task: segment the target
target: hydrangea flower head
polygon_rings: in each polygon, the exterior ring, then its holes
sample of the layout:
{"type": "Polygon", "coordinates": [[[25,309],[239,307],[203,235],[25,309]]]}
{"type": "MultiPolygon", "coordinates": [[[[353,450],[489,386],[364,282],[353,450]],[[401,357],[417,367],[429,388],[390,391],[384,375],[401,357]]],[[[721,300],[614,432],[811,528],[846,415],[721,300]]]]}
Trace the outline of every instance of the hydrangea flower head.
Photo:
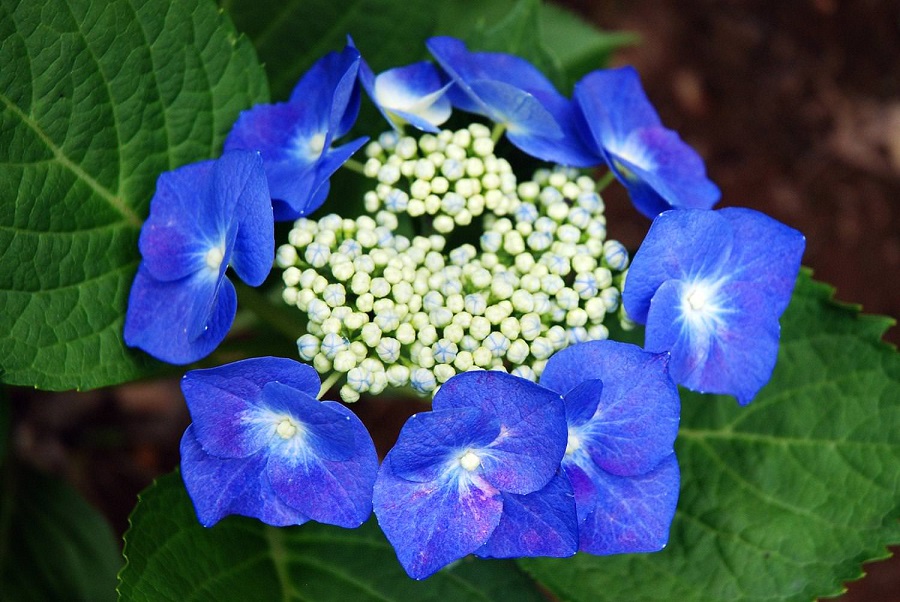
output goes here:
{"type": "Polygon", "coordinates": [[[359,110],[360,96],[357,81],[360,57],[356,49],[348,45],[341,53],[331,52],[315,63],[296,85],[288,102],[258,105],[240,115],[225,142],[225,149],[257,149],[262,155],[272,197],[276,220],[290,220],[310,213],[322,205],[329,191],[329,178],[357,150],[365,143],[366,137],[359,138],[339,147],[332,147],[333,142],[347,133],[354,124],[359,110]]]}
{"type": "Polygon", "coordinates": [[[376,76],[366,62],[362,59],[359,70],[359,78],[364,88],[379,110],[396,130],[405,122],[420,130],[435,133],[439,132],[439,126],[449,119],[452,111],[451,103],[445,95],[448,85],[442,81],[440,73],[432,63],[425,61],[391,69],[376,76]]]}
{"type": "Polygon", "coordinates": [[[185,365],[206,356],[220,343],[231,326],[236,310],[236,292],[225,272],[229,264],[243,281],[254,286],[260,285],[270,271],[274,257],[274,230],[272,210],[261,159],[256,152],[228,151],[219,159],[191,164],[160,175],[151,205],[150,214],[142,229],[139,242],[142,260],[131,289],[124,330],[124,340],[128,345],[139,347],[160,360],[185,365]]]}
{"type": "Polygon", "coordinates": [[[315,369],[285,358],[264,357],[245,360],[214,368],[188,372],[182,380],[182,389],[193,420],[181,440],[181,473],[201,523],[208,528],[230,513],[253,517],[273,526],[299,525],[309,520],[351,528],[360,526],[371,513],[371,493],[377,469],[377,455],[368,431],[353,413],[336,402],[316,400],[320,382],[315,369]]]}
{"type": "Polygon", "coordinates": [[[644,93],[637,72],[629,66],[617,69],[593,71],[575,85],[574,97],[583,116],[587,131],[596,149],[622,184],[627,188],[633,202],[639,211],[651,218],[663,211],[673,208],[688,208],[709,209],[720,199],[720,190],[706,176],[704,163],[698,154],[680,139],[677,133],[662,126],[660,119],[644,93]]]}
{"type": "Polygon", "coordinates": [[[633,261],[627,277],[623,297],[625,309],[634,321],[647,324],[645,349],[656,352],[671,351],[670,371],[676,382],[694,390],[734,395],[742,405],[748,403],[769,380],[776,361],[780,334],[779,318],[788,305],[799,268],[806,241],[801,233],[759,212],[741,208],[728,208],[717,211],[687,210],[668,211],[656,218],[633,261]]]}
{"type": "Polygon", "coordinates": [[[551,357],[540,380],[540,384],[562,394],[565,402],[568,435],[566,451],[562,466],[574,490],[579,526],[579,550],[599,555],[659,551],[666,544],[679,492],[679,471],[673,448],[678,429],[680,405],[677,389],[667,372],[668,354],[647,353],[634,345],[605,340],[588,342],[569,347],[551,357]]]}
{"type": "Polygon", "coordinates": [[[540,159],[574,167],[586,167],[596,164],[596,155],[583,146],[577,131],[577,114],[571,102],[560,94],[546,77],[526,60],[516,56],[502,53],[470,52],[462,41],[449,37],[433,37],[425,45],[454,82],[448,94],[453,105],[462,110],[486,116],[496,123],[505,125],[508,140],[524,152],[540,159]]]}
{"type": "Polygon", "coordinates": [[[473,552],[483,556],[505,557],[541,555],[566,556],[575,553],[577,538],[574,502],[568,482],[558,471],[566,440],[565,419],[561,396],[530,381],[500,372],[480,371],[461,373],[447,381],[434,397],[434,411],[414,415],[404,426],[396,444],[384,460],[375,485],[374,508],[380,524],[408,574],[417,579],[425,578],[449,563],[473,552]]]}

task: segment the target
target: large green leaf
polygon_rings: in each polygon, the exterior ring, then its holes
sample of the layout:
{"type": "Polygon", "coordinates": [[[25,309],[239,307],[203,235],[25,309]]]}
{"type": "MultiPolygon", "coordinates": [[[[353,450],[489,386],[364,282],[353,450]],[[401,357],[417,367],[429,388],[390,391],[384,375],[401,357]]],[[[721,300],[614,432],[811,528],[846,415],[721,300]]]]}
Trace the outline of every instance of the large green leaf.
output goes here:
{"type": "Polygon", "coordinates": [[[0,475],[0,590],[2,599],[15,602],[57,600],[96,602],[115,599],[116,574],[122,562],[116,540],[107,522],[73,490],[61,481],[26,468],[8,463],[0,475]]]}
{"type": "Polygon", "coordinates": [[[211,529],[200,527],[178,473],[163,477],[141,495],[126,537],[125,555],[128,562],[120,574],[119,592],[122,600],[172,601],[197,600],[271,600],[417,602],[516,600],[520,602],[538,602],[544,599],[535,589],[534,584],[509,561],[483,561],[465,560],[423,582],[412,581],[402,570],[391,548],[373,520],[354,531],[311,523],[296,527],[277,529],[245,517],[229,517],[211,529]]]}
{"type": "Polygon", "coordinates": [[[429,0],[265,0],[221,0],[222,7],[230,14],[238,29],[251,38],[269,75],[273,99],[286,99],[297,80],[311,65],[328,51],[343,48],[349,33],[375,72],[425,58],[426,52],[423,42],[433,31],[434,3],[429,0]]]}
{"type": "Polygon", "coordinates": [[[250,44],[237,36],[227,18],[206,0],[91,1],[87,0],[0,0],[0,309],[0,363],[4,382],[50,389],[91,388],[135,378],[150,364],[145,356],[124,348],[121,333],[130,284],[139,261],[137,238],[159,173],[190,162],[215,156],[240,109],[268,98],[265,78],[250,44]]]}
{"type": "Polygon", "coordinates": [[[813,281],[804,273],[800,277],[793,301],[784,316],[781,354],[772,380],[751,405],[741,408],[730,398],[683,394],[682,428],[675,446],[682,471],[681,497],[667,548],[658,554],[609,557],[578,556],[565,560],[520,560],[520,565],[565,600],[807,600],[840,592],[841,582],[861,576],[860,563],[887,555],[884,546],[900,540],[900,353],[880,340],[891,319],[859,316],[856,309],[833,303],[829,287],[813,281]]]}

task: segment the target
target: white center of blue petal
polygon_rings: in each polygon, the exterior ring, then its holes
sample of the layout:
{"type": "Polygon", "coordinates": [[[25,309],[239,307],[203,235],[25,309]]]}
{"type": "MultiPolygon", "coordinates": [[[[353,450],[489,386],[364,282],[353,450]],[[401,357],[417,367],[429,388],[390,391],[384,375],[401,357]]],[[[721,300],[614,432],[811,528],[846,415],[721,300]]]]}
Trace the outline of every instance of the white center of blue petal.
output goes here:
{"type": "Polygon", "coordinates": [[[224,244],[210,248],[205,255],[205,262],[210,271],[218,273],[224,257],[224,244]]]}
{"type": "Polygon", "coordinates": [[[578,451],[581,447],[582,443],[578,433],[569,428],[567,442],[565,450],[565,455],[570,455],[578,451]]]}
{"type": "Polygon", "coordinates": [[[322,132],[311,137],[309,141],[309,150],[310,154],[317,157],[321,154],[324,149],[326,137],[322,132]]]}
{"type": "Polygon", "coordinates": [[[279,421],[276,427],[276,433],[282,438],[286,440],[293,438],[299,431],[297,424],[289,417],[286,417],[279,421]]]}
{"type": "Polygon", "coordinates": [[[470,472],[476,470],[481,464],[481,458],[470,450],[468,450],[458,460],[461,467],[470,472]]]}
{"type": "Polygon", "coordinates": [[[685,287],[682,297],[682,312],[686,319],[693,323],[703,322],[710,326],[709,321],[714,319],[721,311],[716,298],[719,288],[714,284],[706,282],[695,282],[685,287]]]}

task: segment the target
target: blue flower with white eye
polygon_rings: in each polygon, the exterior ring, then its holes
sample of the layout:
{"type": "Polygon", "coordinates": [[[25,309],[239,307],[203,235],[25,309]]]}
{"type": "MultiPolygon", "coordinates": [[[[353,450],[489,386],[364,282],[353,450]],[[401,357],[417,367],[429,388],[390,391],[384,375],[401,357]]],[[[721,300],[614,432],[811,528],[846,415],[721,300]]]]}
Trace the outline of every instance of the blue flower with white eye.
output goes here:
{"type": "Polygon", "coordinates": [[[245,360],[214,368],[187,372],[181,386],[193,421],[184,434],[181,443],[181,473],[201,524],[208,527],[231,514],[250,516],[274,526],[298,525],[310,520],[350,528],[359,527],[371,514],[372,490],[377,470],[377,454],[367,430],[355,415],[339,403],[316,400],[321,381],[313,368],[285,358],[264,357],[245,360]]]}
{"type": "Polygon", "coordinates": [[[360,61],[358,50],[348,46],[341,53],[331,52],[315,63],[296,85],[287,103],[261,104],[241,113],[225,142],[225,149],[252,149],[262,153],[276,220],[290,220],[309,214],[322,205],[328,194],[330,176],[367,141],[364,136],[338,147],[332,147],[333,143],[348,132],[356,121],[360,100],[357,78],[360,61]]]}
{"type": "Polygon", "coordinates": [[[365,61],[361,60],[359,71],[359,79],[363,87],[378,109],[395,129],[400,129],[405,122],[420,130],[435,133],[439,131],[439,126],[449,119],[452,111],[451,104],[445,93],[450,85],[442,81],[440,73],[433,64],[425,61],[391,69],[381,73],[376,76],[365,61]]]}
{"type": "Polygon", "coordinates": [[[579,125],[577,111],[573,104],[558,92],[549,80],[526,60],[509,54],[480,52],[470,52],[462,41],[449,37],[433,37],[425,45],[454,83],[447,93],[453,106],[465,111],[483,115],[506,128],[506,135],[510,142],[526,153],[543,160],[576,167],[587,167],[597,164],[597,155],[583,144],[577,130],[579,125]]]}
{"type": "Polygon", "coordinates": [[[142,229],[139,241],[142,260],[131,288],[124,329],[124,340],[128,345],[141,348],[158,359],[175,364],[186,364],[206,356],[218,346],[231,326],[236,312],[236,292],[225,272],[229,264],[243,281],[253,286],[259,286],[269,273],[274,259],[274,227],[272,209],[261,158],[257,152],[231,151],[218,159],[191,164],[160,175],[150,209],[150,214],[142,229]]]}
{"type": "Polygon", "coordinates": [[[575,85],[574,98],[581,111],[584,123],[581,131],[587,134],[595,151],[607,164],[618,179],[627,189],[636,208],[651,219],[667,209],[678,208],[709,209],[720,199],[719,188],[707,178],[703,161],[697,153],[680,139],[677,133],[662,126],[660,119],[644,93],[637,72],[631,67],[591,72],[575,85]]]}
{"type": "Polygon", "coordinates": [[[566,444],[565,414],[560,395],[521,378],[495,371],[464,372],[446,381],[434,398],[433,411],[413,415],[402,429],[396,444],[383,461],[375,486],[373,504],[379,524],[396,551],[399,560],[411,578],[422,579],[471,552],[484,557],[563,556],[574,554],[577,546],[576,513],[571,487],[559,468],[566,444]]]}
{"type": "Polygon", "coordinates": [[[650,352],[671,352],[670,372],[675,381],[693,390],[733,395],[741,405],[748,404],[770,378],[777,358],[780,333],[779,319],[789,303],[806,241],[801,233],[759,212],[741,208],[727,208],[718,211],[680,210],[665,212],[655,219],[628,272],[623,296],[624,308],[634,321],[646,324],[645,347],[650,352]]]}
{"type": "Polygon", "coordinates": [[[679,471],[673,448],[679,425],[680,405],[677,389],[667,372],[668,354],[647,353],[634,345],[605,340],[581,343],[559,351],[550,358],[540,378],[540,385],[562,394],[565,402],[568,436],[562,467],[574,490],[579,528],[579,551],[600,555],[659,551],[666,545],[679,491],[679,471]]]}

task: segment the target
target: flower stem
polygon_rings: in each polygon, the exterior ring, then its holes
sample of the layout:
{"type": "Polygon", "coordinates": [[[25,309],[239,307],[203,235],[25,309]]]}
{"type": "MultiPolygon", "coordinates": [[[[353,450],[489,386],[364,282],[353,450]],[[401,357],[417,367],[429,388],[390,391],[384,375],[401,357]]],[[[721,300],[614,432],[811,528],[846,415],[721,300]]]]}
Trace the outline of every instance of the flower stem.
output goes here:
{"type": "Polygon", "coordinates": [[[597,193],[601,192],[615,179],[615,175],[611,169],[597,181],[597,193]]]}
{"type": "Polygon", "coordinates": [[[344,162],[343,167],[362,175],[366,175],[365,174],[364,164],[354,159],[350,158],[344,162]]]}
{"type": "Polygon", "coordinates": [[[491,137],[492,141],[496,144],[502,136],[506,129],[505,123],[496,123],[492,131],[491,137]]]}
{"type": "Polygon", "coordinates": [[[324,394],[328,392],[333,385],[338,381],[343,374],[340,372],[335,371],[328,376],[323,382],[317,397],[320,400],[324,394]]]}

